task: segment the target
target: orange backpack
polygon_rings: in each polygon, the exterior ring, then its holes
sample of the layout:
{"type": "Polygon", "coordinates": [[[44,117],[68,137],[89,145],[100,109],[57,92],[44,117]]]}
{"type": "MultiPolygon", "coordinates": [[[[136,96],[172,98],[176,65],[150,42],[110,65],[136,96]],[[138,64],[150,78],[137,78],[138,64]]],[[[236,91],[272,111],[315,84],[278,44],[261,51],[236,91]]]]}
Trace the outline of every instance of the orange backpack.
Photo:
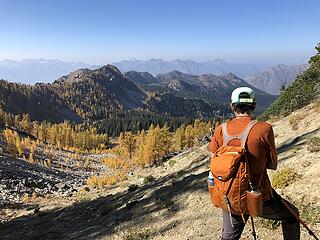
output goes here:
{"type": "Polygon", "coordinates": [[[211,173],[214,179],[214,185],[209,187],[209,191],[212,203],[216,207],[223,209],[230,213],[239,215],[248,214],[247,201],[247,191],[251,184],[248,161],[247,159],[245,145],[246,147],[246,141],[251,129],[258,122],[253,119],[239,135],[231,136],[227,134],[227,125],[225,122],[222,126],[223,136],[223,145],[219,147],[211,159],[210,168],[211,173]],[[229,142],[235,139],[239,139],[241,142],[241,146],[228,146],[229,142]]]}

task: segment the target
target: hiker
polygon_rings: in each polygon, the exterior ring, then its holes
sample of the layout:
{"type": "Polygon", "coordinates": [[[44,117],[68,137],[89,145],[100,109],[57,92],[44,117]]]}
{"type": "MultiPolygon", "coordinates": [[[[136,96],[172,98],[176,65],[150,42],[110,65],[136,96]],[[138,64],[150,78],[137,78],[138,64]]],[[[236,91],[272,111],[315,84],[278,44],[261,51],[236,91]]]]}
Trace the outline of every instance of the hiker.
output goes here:
{"type": "MultiPolygon", "coordinates": [[[[283,238],[286,240],[296,240],[300,239],[300,226],[299,222],[282,202],[283,201],[298,214],[298,210],[290,203],[282,198],[273,190],[267,173],[267,169],[277,170],[277,156],[272,126],[265,122],[258,122],[252,120],[254,109],[255,111],[256,102],[253,90],[247,87],[238,87],[232,93],[230,106],[236,117],[224,125],[219,125],[216,129],[208,147],[210,151],[214,154],[224,145],[231,146],[240,146],[243,142],[243,147],[245,148],[246,162],[249,166],[248,170],[250,182],[248,188],[254,186],[258,193],[262,196],[261,209],[259,216],[267,219],[280,220],[282,225],[283,238]],[[239,139],[241,135],[243,138],[246,134],[243,132],[247,129],[247,140],[239,139]],[[237,135],[237,138],[232,137],[237,135]]],[[[239,191],[232,184],[232,179],[225,183],[219,182],[224,186],[229,188],[224,201],[217,202],[216,206],[222,208],[223,221],[222,236],[221,240],[239,240],[246,223],[249,217],[248,211],[241,212],[241,205],[239,208],[241,213],[234,210],[236,206],[232,204],[232,199],[235,195],[231,191],[239,191]],[[226,184],[231,182],[230,187],[226,184]]],[[[213,181],[212,186],[214,192],[215,185],[220,181],[216,177],[212,177],[213,181]]],[[[222,194],[216,192],[212,194],[222,194]]],[[[211,194],[211,200],[214,201],[211,194]]],[[[210,167],[211,169],[216,166],[210,167]]],[[[239,163],[245,165],[245,163],[239,163]]]]}

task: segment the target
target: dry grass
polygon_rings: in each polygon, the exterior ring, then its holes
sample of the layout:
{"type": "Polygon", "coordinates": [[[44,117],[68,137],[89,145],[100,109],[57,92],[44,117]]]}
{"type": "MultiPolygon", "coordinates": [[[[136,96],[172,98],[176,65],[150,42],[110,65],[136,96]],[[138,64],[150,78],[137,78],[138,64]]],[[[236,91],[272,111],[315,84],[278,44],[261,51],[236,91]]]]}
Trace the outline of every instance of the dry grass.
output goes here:
{"type": "Polygon", "coordinates": [[[316,224],[320,222],[320,207],[318,206],[314,206],[313,204],[309,204],[302,207],[300,212],[301,218],[309,224],[316,224]]]}
{"type": "Polygon", "coordinates": [[[258,223],[262,225],[264,227],[271,230],[275,230],[276,229],[280,226],[281,222],[279,221],[267,219],[261,218],[259,218],[258,221],[258,223]]]}
{"type": "Polygon", "coordinates": [[[316,112],[320,112],[320,100],[317,100],[314,104],[313,108],[316,112]]]}
{"type": "Polygon", "coordinates": [[[293,131],[294,129],[294,131],[299,129],[300,124],[301,120],[302,120],[308,115],[304,114],[296,114],[298,115],[291,116],[291,119],[290,117],[289,122],[292,128],[293,131]]]}
{"type": "Polygon", "coordinates": [[[308,146],[307,149],[311,152],[319,152],[320,150],[320,137],[315,137],[311,138],[308,142],[308,146]]]}
{"type": "Polygon", "coordinates": [[[136,229],[130,230],[126,233],[123,235],[122,239],[125,240],[147,240],[152,238],[152,237],[156,232],[155,230],[150,228],[145,228],[147,229],[136,229]]]}
{"type": "Polygon", "coordinates": [[[283,116],[279,116],[281,115],[277,116],[271,116],[269,117],[269,121],[271,124],[280,120],[283,116]]]}
{"type": "Polygon", "coordinates": [[[283,169],[276,171],[272,178],[272,183],[273,187],[278,188],[283,188],[289,185],[296,180],[299,176],[299,175],[293,168],[289,167],[284,167],[283,169]]]}

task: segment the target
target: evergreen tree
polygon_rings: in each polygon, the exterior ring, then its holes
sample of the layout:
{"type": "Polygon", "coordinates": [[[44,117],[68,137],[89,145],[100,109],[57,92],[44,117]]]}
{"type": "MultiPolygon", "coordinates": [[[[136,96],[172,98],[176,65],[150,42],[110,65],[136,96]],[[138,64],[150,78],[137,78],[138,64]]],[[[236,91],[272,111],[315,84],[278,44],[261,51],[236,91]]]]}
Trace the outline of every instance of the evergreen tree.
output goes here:
{"type": "Polygon", "coordinates": [[[119,146],[122,151],[123,155],[123,156],[127,156],[131,159],[136,146],[136,141],[135,137],[132,132],[124,132],[126,133],[121,133],[118,142],[119,146]]]}
{"type": "Polygon", "coordinates": [[[7,143],[7,149],[6,149],[8,153],[15,157],[18,155],[18,150],[16,146],[16,137],[15,132],[9,129],[5,129],[3,132],[5,139],[7,143]]]}
{"type": "Polygon", "coordinates": [[[21,125],[22,129],[28,133],[31,133],[32,127],[32,125],[29,114],[23,114],[21,122],[21,125]]]}
{"type": "Polygon", "coordinates": [[[186,144],[185,141],[185,126],[183,125],[175,131],[174,138],[174,150],[179,151],[183,149],[186,144]]]}
{"type": "Polygon", "coordinates": [[[144,160],[144,151],[146,138],[146,134],[144,130],[142,130],[138,136],[136,138],[136,146],[134,160],[136,164],[140,166],[144,166],[145,165],[144,160]]]}
{"type": "Polygon", "coordinates": [[[193,129],[192,125],[188,125],[185,130],[185,142],[187,147],[189,148],[193,146],[193,142],[194,136],[193,129]]]}
{"type": "Polygon", "coordinates": [[[30,149],[29,157],[29,161],[30,163],[34,163],[36,162],[35,158],[36,150],[37,146],[35,142],[33,142],[30,149]]]}
{"type": "Polygon", "coordinates": [[[19,133],[15,132],[15,143],[19,158],[20,156],[21,158],[23,154],[23,150],[19,135],[17,134],[19,133]]]}
{"type": "Polygon", "coordinates": [[[170,150],[172,145],[172,135],[169,130],[169,128],[166,123],[165,126],[162,128],[160,129],[159,127],[158,145],[157,146],[159,154],[159,158],[160,157],[164,156],[169,153],[170,150]]]}

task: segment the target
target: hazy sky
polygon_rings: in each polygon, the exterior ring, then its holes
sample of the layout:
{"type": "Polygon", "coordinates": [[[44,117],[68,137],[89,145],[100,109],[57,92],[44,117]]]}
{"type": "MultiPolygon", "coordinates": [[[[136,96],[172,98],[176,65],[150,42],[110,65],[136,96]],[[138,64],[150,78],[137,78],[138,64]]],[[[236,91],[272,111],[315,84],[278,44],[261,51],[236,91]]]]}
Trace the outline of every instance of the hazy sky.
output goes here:
{"type": "Polygon", "coordinates": [[[174,59],[178,58],[202,61],[217,58],[223,58],[230,61],[263,61],[286,62],[293,60],[301,61],[313,55],[315,43],[320,42],[320,19],[319,15],[320,1],[316,0],[301,1],[293,0],[268,0],[264,1],[226,0],[105,0],[0,0],[0,59],[47,58],[56,58],[67,61],[78,60],[94,64],[98,64],[132,58],[143,59],[155,58],[174,59]]]}

